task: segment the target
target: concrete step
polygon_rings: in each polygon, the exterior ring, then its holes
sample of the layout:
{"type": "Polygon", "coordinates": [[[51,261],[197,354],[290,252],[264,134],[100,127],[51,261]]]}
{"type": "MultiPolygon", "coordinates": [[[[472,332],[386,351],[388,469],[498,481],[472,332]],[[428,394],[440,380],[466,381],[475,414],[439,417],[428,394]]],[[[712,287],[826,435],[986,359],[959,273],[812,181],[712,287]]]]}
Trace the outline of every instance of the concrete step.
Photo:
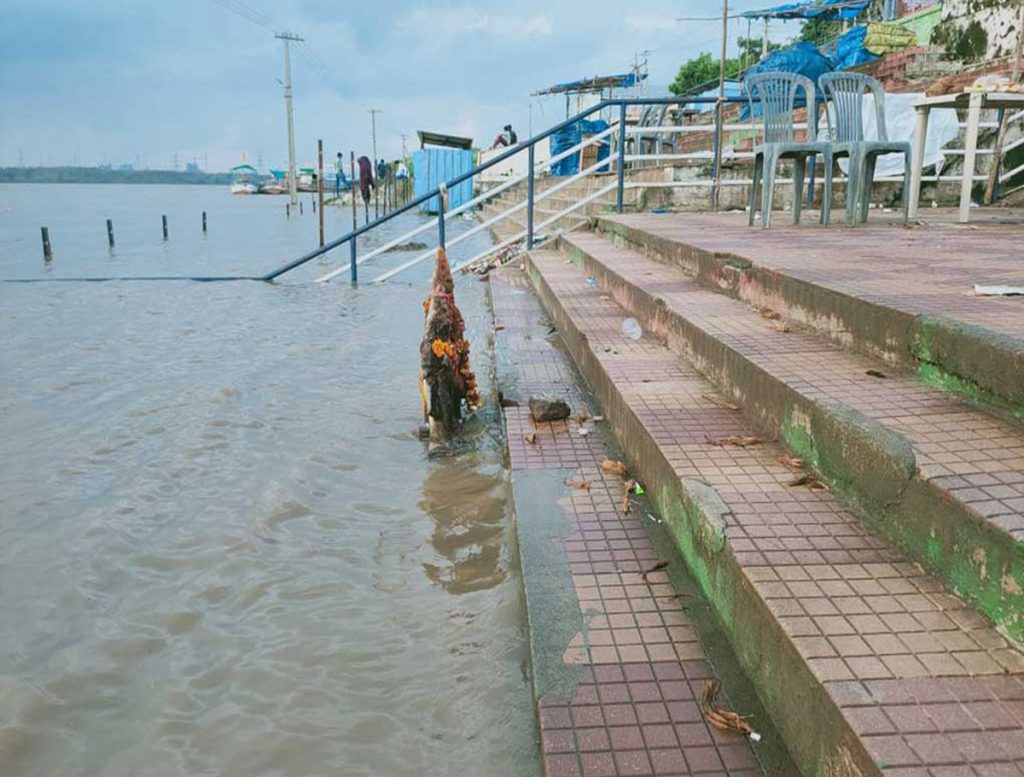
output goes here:
{"type": "Polygon", "coordinates": [[[706,284],[758,307],[768,305],[787,319],[815,329],[841,345],[915,371],[933,385],[999,409],[1018,419],[1024,418],[1024,313],[1019,298],[993,299],[968,295],[975,283],[1018,286],[1024,282],[1020,264],[1010,259],[1018,253],[1019,223],[987,223],[988,239],[979,240],[975,225],[954,226],[942,221],[942,211],[921,210],[921,229],[906,229],[878,224],[884,214],[872,213],[867,224],[850,231],[839,224],[821,229],[810,216],[797,228],[781,223],[769,230],[747,228],[745,214],[689,215],[679,218],[638,214],[598,217],[598,230],[679,268],[706,284]]]}
{"type": "MultiPolygon", "coordinates": [[[[746,447],[715,444],[729,436],[753,436],[759,429],[723,403],[717,388],[655,335],[669,333],[665,310],[656,316],[660,329],[634,340],[622,333],[622,321],[631,311],[624,286],[604,288],[586,283],[588,275],[559,252],[544,249],[527,255],[527,272],[573,356],[597,396],[630,464],[654,499],[684,559],[718,613],[737,653],[804,775],[970,775],[1015,773],[1024,759],[1024,656],[964,601],[859,520],[831,492],[793,483],[795,474],[779,460],[786,450],[771,441],[746,447]],[[622,295],[622,308],[612,294],[622,295]]],[[[750,334],[744,326],[729,331],[733,344],[742,344],[750,334]]]]}
{"type": "MultiPolygon", "coordinates": [[[[587,217],[574,214],[569,214],[544,227],[539,226],[547,219],[556,215],[558,211],[537,207],[534,214],[535,234],[552,235],[558,231],[565,231],[578,228],[588,223],[587,217]]],[[[526,230],[526,214],[524,209],[502,219],[494,224],[490,229],[494,237],[499,240],[507,240],[526,230]]],[[[491,219],[499,215],[507,209],[508,205],[487,203],[477,213],[478,218],[483,221],[491,219]]]]}
{"type": "Polygon", "coordinates": [[[744,413],[764,434],[781,439],[797,455],[803,457],[880,532],[978,606],[1015,640],[1024,641],[1024,455],[1024,428],[969,406],[951,394],[922,385],[913,373],[895,371],[876,360],[841,348],[812,331],[778,331],[783,319],[768,320],[745,303],[703,286],[680,270],[590,232],[562,237],[563,250],[649,330],[666,336],[670,345],[744,407],[744,413]],[[873,369],[885,378],[872,377],[873,369]]]}

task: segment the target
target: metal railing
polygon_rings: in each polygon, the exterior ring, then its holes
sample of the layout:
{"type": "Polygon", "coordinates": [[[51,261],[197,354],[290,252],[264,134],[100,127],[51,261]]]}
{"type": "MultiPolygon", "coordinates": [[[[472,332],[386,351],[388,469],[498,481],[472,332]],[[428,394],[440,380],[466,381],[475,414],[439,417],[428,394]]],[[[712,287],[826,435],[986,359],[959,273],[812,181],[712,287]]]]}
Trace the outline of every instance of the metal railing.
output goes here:
{"type": "MultiPolygon", "coordinates": [[[[579,121],[612,108],[619,108],[619,127],[625,127],[628,106],[651,105],[678,105],[694,103],[718,104],[718,99],[713,97],[665,98],[624,98],[604,100],[538,134],[491,159],[447,181],[394,210],[325,244],[262,276],[262,280],[271,281],[345,244],[350,243],[349,275],[352,282],[358,281],[358,265],[409,238],[404,236],[376,249],[362,258],[357,258],[356,243],[357,239],[399,216],[414,209],[436,197],[440,204],[437,225],[440,248],[445,248],[445,220],[495,194],[492,190],[451,211],[446,211],[443,205],[442,193],[525,150],[531,157],[527,174],[527,227],[525,236],[528,249],[533,247],[533,217],[535,169],[534,158],[537,144],[579,121]]],[[[621,213],[624,191],[625,143],[620,141],[617,158],[617,208],[621,213]]],[[[719,145],[721,137],[721,111],[716,111],[715,147],[719,145]]],[[[593,142],[593,138],[588,138],[588,142],[562,153],[566,156],[593,142]]],[[[745,98],[723,98],[723,103],[743,103],[745,98]]],[[[612,159],[602,160],[601,165],[612,165],[612,159]]],[[[611,134],[615,129],[611,127],[605,131],[611,134]]],[[[543,164],[550,165],[553,161],[549,160],[543,164]]],[[[713,173],[717,177],[717,166],[713,173]]],[[[426,230],[418,229],[415,234],[426,230]]]]}
{"type": "MultiPolygon", "coordinates": [[[[328,243],[261,277],[268,282],[349,242],[350,262],[315,279],[319,282],[329,281],[348,270],[352,283],[358,280],[358,267],[434,227],[430,220],[358,257],[356,239],[436,197],[439,204],[436,225],[439,246],[446,249],[525,211],[526,226],[452,269],[465,269],[505,247],[524,241],[528,251],[541,231],[614,190],[616,211],[622,213],[626,189],[711,188],[713,210],[722,187],[750,186],[751,177],[722,179],[721,163],[754,157],[754,151],[730,150],[723,161],[723,142],[727,135],[758,132],[759,123],[724,123],[721,109],[715,111],[714,122],[702,124],[643,126],[627,124],[627,107],[645,105],[681,105],[688,103],[718,104],[717,98],[682,98],[606,99],[425,193],[393,211],[328,243]],[[450,210],[446,206],[446,191],[522,152],[528,155],[527,172],[508,179],[450,210]],[[618,108],[618,122],[544,161],[536,162],[536,145],[564,128],[610,108],[618,108]],[[677,161],[702,161],[712,163],[711,177],[698,180],[666,181],[625,181],[626,165],[677,161]],[[445,222],[509,191],[526,182],[526,199],[514,203],[494,217],[480,219],[480,223],[446,242],[445,222]],[[615,152],[537,193],[536,177],[557,163],[578,154],[582,161],[584,149],[607,140],[615,139],[615,152]],[[616,172],[614,180],[573,200],[571,204],[538,223],[534,222],[537,203],[603,170],[616,172]],[[676,143],[665,139],[698,133],[713,134],[712,149],[675,154],[676,143]],[[653,153],[644,153],[644,143],[654,143],[653,153]],[[672,145],[672,153],[663,153],[664,145],[672,145]]],[[[373,278],[374,282],[385,281],[434,256],[437,249],[429,249],[373,278]]],[[[922,177],[922,181],[940,182],[961,181],[963,175],[942,175],[938,169],[934,175],[922,177]]],[[[805,197],[810,202],[815,189],[815,173],[812,165],[805,197]]],[[[1000,183],[1024,171],[1024,164],[999,176],[1000,183]]],[[[877,182],[904,180],[901,175],[875,178],[877,182]]],[[[746,102],[746,98],[725,98],[721,105],[746,102]]],[[[962,149],[945,148],[942,154],[950,156],[964,153],[962,149]]],[[[1024,144],[1024,138],[1010,143],[1006,151],[1024,144]]],[[[1007,118],[1011,122],[1022,120],[1024,111],[1007,118]]],[[[807,123],[795,123],[794,129],[807,129],[807,123]]],[[[975,174],[974,181],[984,181],[988,176],[975,174]]],[[[979,149],[978,154],[991,154],[990,150],[979,149]]],[[[786,183],[789,179],[777,178],[778,183],[786,183]]]]}

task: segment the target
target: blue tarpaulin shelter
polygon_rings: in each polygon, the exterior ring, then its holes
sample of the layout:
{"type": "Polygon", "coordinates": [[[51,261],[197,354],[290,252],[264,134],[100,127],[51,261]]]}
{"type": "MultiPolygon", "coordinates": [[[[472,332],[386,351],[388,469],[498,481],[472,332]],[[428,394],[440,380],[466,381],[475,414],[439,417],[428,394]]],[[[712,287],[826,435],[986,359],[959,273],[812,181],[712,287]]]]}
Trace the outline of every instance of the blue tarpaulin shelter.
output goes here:
{"type": "MultiPolygon", "coordinates": [[[[584,135],[595,135],[609,128],[609,124],[603,120],[590,121],[586,120],[580,120],[552,134],[549,139],[550,151],[552,157],[580,143],[584,135]]],[[[551,165],[551,175],[556,176],[565,176],[577,174],[580,169],[580,153],[574,153],[551,165]]],[[[609,157],[610,151],[610,144],[607,138],[598,142],[597,162],[609,157]]],[[[601,167],[598,171],[604,171],[608,168],[601,167]]]]}
{"type": "MultiPolygon", "coordinates": [[[[473,151],[455,148],[427,148],[413,152],[414,178],[414,195],[419,197],[436,188],[441,184],[472,169],[473,165],[473,151]]],[[[448,209],[456,208],[471,199],[473,195],[473,179],[469,178],[449,190],[448,209]]],[[[437,213],[439,208],[438,196],[435,196],[420,205],[419,210],[426,213],[437,213]]]]}
{"type": "Polygon", "coordinates": [[[581,92],[599,92],[605,89],[626,88],[634,86],[640,81],[647,77],[646,73],[642,73],[638,76],[634,71],[629,73],[580,79],[575,81],[561,83],[535,93],[533,95],[540,95],[581,92]]]}
{"type": "Polygon", "coordinates": [[[864,44],[867,33],[867,26],[858,26],[851,29],[838,38],[835,59],[835,69],[844,70],[879,58],[879,56],[867,50],[864,44]]]}
{"type": "MultiPolygon", "coordinates": [[[[744,95],[741,82],[734,80],[726,80],[724,83],[724,96],[727,98],[738,98],[744,95]]],[[[699,113],[712,112],[716,109],[714,102],[702,103],[688,103],[684,106],[687,111],[694,111],[699,113]]],[[[690,97],[718,99],[718,85],[690,97]]]]}
{"type": "Polygon", "coordinates": [[[826,0],[822,3],[812,3],[806,2],[785,4],[755,11],[744,12],[741,17],[752,18],[807,19],[821,17],[828,19],[854,19],[871,4],[869,0],[826,0]]]}

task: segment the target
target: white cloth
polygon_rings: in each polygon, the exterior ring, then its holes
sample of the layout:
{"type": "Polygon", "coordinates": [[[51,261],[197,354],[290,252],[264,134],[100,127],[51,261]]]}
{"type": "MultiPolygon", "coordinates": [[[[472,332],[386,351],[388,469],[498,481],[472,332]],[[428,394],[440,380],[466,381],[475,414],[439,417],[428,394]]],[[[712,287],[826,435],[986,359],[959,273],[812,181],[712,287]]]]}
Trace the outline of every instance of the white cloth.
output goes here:
{"type": "MultiPolygon", "coordinates": [[[[916,115],[913,105],[926,97],[923,93],[886,93],[885,98],[885,120],[888,138],[892,141],[906,141],[913,145],[916,115]]],[[[942,148],[959,137],[958,113],[952,109],[931,109],[924,154],[924,169],[938,164],[940,171],[944,158],[942,148]]],[[[902,154],[888,154],[877,158],[875,177],[901,176],[904,172],[904,162],[902,154]]],[[[865,136],[866,140],[878,140],[874,99],[872,95],[865,94],[863,109],[865,136]]],[[[822,112],[819,125],[819,138],[827,138],[827,120],[822,112]]],[[[848,159],[839,159],[840,168],[844,173],[848,172],[848,159]]]]}

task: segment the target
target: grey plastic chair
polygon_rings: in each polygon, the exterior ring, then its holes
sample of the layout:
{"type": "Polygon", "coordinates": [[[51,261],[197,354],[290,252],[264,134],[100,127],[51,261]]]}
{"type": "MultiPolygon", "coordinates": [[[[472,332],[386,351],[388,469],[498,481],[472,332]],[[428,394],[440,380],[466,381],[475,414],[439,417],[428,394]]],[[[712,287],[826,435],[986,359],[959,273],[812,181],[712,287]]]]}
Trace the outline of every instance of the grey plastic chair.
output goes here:
{"type": "Polygon", "coordinates": [[[890,141],[887,135],[884,111],[884,88],[877,80],[860,73],[837,72],[822,74],[818,83],[827,102],[826,109],[833,158],[848,157],[850,161],[847,189],[846,217],[848,225],[866,221],[877,156],[889,153],[903,153],[905,161],[905,175],[902,196],[904,223],[907,224],[911,170],[911,143],[901,141],[890,141]],[[867,92],[872,94],[876,112],[877,140],[866,140],[864,136],[863,115],[864,96],[867,92]]]}
{"type": "Polygon", "coordinates": [[[793,224],[799,224],[803,197],[803,187],[808,157],[822,154],[825,160],[825,181],[821,222],[827,224],[831,203],[831,151],[828,143],[815,141],[817,107],[815,99],[815,87],[811,80],[798,74],[782,72],[767,72],[748,75],[744,80],[744,88],[747,93],[753,116],[755,103],[760,103],[764,122],[763,142],[754,148],[755,161],[750,200],[749,225],[754,225],[758,189],[761,187],[762,227],[770,227],[776,169],[779,160],[789,158],[794,160],[793,224]],[[806,97],[808,120],[807,141],[797,141],[794,124],[794,112],[797,95],[802,88],[806,97]]]}

